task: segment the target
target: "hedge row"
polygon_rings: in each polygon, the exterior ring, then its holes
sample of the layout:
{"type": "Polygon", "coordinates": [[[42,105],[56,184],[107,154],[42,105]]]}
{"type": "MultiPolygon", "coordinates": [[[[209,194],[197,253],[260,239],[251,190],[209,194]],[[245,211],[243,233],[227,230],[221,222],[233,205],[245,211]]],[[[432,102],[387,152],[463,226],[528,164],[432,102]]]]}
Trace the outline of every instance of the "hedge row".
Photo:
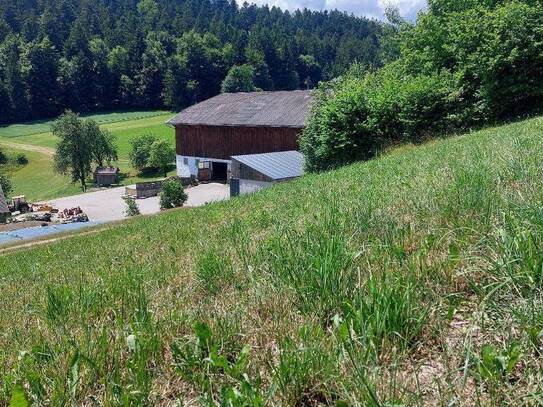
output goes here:
{"type": "Polygon", "coordinates": [[[426,13],[420,15],[416,25],[404,24],[397,35],[399,58],[378,71],[368,72],[355,65],[348,75],[334,82],[322,84],[317,93],[316,101],[308,125],[301,138],[301,148],[306,156],[307,170],[312,171],[328,170],[353,161],[371,158],[381,148],[392,143],[420,141],[436,134],[454,131],[498,120],[506,120],[539,110],[543,99],[543,5],[530,1],[498,1],[472,0],[462,7],[448,0],[434,0],[426,13]]]}

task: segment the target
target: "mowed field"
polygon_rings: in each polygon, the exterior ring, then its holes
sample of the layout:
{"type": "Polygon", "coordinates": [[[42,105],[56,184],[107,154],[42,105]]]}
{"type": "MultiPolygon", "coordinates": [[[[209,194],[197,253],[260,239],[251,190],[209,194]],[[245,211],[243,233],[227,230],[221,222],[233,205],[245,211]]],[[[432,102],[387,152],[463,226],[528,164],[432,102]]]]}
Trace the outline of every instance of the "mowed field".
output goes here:
{"type": "Polygon", "coordinates": [[[91,235],[78,236],[0,257],[0,403],[23,397],[38,405],[161,405],[408,406],[541,405],[543,384],[541,369],[543,310],[543,117],[415,146],[399,147],[373,160],[319,175],[312,175],[253,194],[193,209],[182,208],[150,217],[138,217],[91,235]]]}
{"type": "MultiPolygon", "coordinates": [[[[26,195],[29,200],[44,200],[73,194],[81,192],[80,187],[71,183],[69,177],[55,174],[53,170],[52,159],[58,139],[50,131],[51,121],[32,123],[0,127],[0,148],[8,154],[13,156],[18,153],[25,153],[29,159],[29,164],[23,167],[19,166],[7,171],[14,185],[13,195],[26,195]]],[[[161,111],[135,112],[103,114],[86,116],[101,123],[101,127],[110,130],[116,137],[116,141],[119,151],[119,166],[123,175],[122,184],[127,185],[149,178],[139,176],[129,163],[130,140],[140,134],[151,134],[169,141],[173,146],[175,142],[173,129],[165,124],[165,121],[172,117],[173,113],[161,111]]]]}

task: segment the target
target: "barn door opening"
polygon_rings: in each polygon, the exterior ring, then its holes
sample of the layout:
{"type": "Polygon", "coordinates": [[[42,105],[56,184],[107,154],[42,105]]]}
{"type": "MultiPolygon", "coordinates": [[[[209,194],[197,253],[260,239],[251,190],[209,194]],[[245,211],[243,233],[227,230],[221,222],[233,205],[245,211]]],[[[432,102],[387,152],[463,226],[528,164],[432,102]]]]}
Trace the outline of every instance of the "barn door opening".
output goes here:
{"type": "Polygon", "coordinates": [[[219,162],[213,162],[212,165],[212,179],[216,181],[225,182],[227,181],[227,175],[228,165],[227,163],[219,162]]]}

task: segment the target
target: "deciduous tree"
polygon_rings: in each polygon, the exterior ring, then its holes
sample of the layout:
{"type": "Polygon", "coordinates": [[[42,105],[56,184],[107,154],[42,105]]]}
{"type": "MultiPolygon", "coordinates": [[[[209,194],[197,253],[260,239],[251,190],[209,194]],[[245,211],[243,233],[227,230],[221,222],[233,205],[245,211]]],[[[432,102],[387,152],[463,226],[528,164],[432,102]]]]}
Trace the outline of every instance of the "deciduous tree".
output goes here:
{"type": "Polygon", "coordinates": [[[12,183],[8,176],[2,173],[0,173],[0,186],[3,192],[5,197],[11,196],[10,195],[12,191],[12,183]]]}
{"type": "Polygon", "coordinates": [[[175,159],[175,151],[170,145],[168,141],[164,139],[160,139],[153,142],[149,150],[149,154],[148,167],[160,169],[163,173],[164,177],[166,177],[169,168],[175,159]]]}
{"type": "Polygon", "coordinates": [[[136,137],[130,141],[131,149],[129,155],[130,160],[131,164],[136,170],[141,171],[145,168],[148,167],[151,149],[151,147],[156,140],[155,136],[151,134],[145,134],[136,137]]]}
{"type": "Polygon", "coordinates": [[[239,66],[234,66],[229,70],[228,74],[222,83],[221,88],[222,93],[248,92],[252,92],[256,90],[256,88],[253,80],[254,74],[254,70],[252,66],[247,64],[239,66]]]}
{"type": "Polygon", "coordinates": [[[96,132],[94,126],[87,121],[81,120],[77,114],[70,111],[69,110],[57,119],[53,125],[53,134],[59,138],[54,159],[55,170],[59,173],[64,174],[70,174],[71,178],[73,182],[80,182],[84,191],[86,188],[86,182],[92,171],[93,153],[92,148],[96,132]]]}
{"type": "Polygon", "coordinates": [[[93,159],[99,167],[103,167],[107,163],[108,165],[113,162],[118,160],[118,152],[117,147],[115,143],[115,136],[108,131],[104,130],[98,129],[94,136],[92,149],[93,159]]]}

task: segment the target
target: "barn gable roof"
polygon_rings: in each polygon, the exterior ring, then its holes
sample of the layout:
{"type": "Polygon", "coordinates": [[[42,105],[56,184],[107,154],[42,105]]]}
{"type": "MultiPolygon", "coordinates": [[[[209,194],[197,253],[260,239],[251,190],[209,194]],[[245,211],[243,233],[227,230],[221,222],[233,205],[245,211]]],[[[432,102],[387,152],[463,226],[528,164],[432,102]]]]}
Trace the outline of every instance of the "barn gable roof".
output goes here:
{"type": "Polygon", "coordinates": [[[1,185],[0,188],[0,214],[10,213],[3,191],[1,185]]]}
{"type": "Polygon", "coordinates": [[[287,151],[283,152],[277,152],[258,154],[232,156],[233,159],[257,171],[275,181],[292,178],[299,177],[304,174],[304,157],[299,151],[287,151]]]}
{"type": "Polygon", "coordinates": [[[224,93],[185,109],[167,122],[172,125],[196,125],[219,126],[252,127],[281,127],[304,128],[308,116],[312,99],[312,91],[299,91],[256,92],[224,93]]]}

